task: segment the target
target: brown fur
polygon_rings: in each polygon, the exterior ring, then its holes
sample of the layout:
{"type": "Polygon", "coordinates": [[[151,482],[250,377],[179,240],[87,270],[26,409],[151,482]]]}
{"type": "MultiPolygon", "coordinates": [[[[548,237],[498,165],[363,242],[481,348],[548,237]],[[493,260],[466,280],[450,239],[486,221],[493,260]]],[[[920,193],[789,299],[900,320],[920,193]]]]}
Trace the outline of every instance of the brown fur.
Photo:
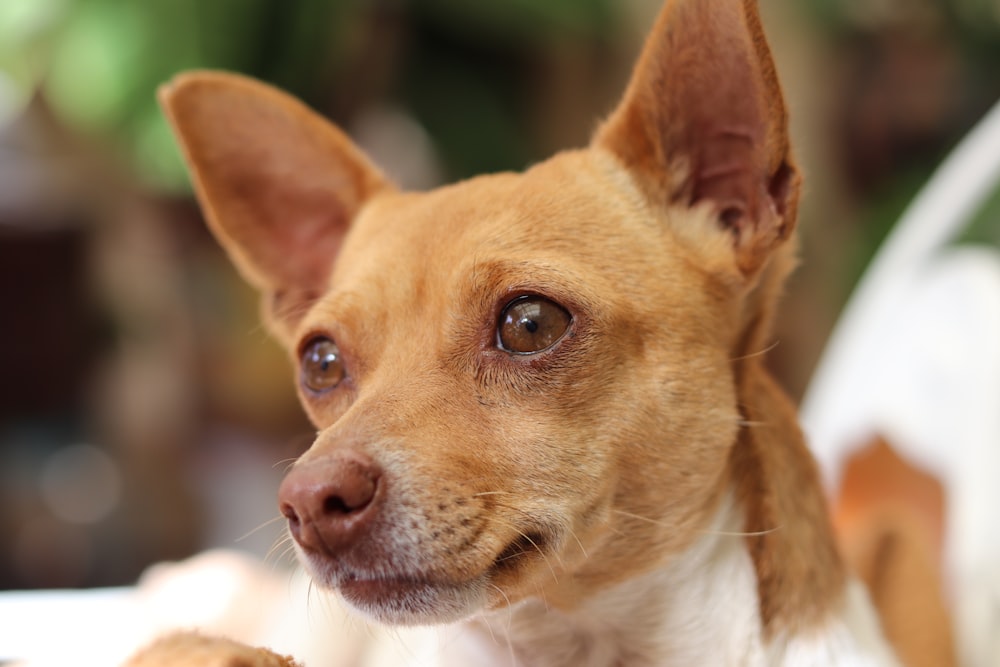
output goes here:
{"type": "Polygon", "coordinates": [[[747,529],[752,536],[747,539],[758,571],[762,614],[767,627],[796,632],[809,627],[823,618],[828,600],[837,598],[845,583],[845,572],[830,535],[830,523],[825,499],[821,493],[815,464],[806,452],[791,403],[764,372],[748,374],[745,412],[749,427],[742,432],[740,442],[733,452],[732,463],[741,497],[748,508],[747,529]]]}
{"type": "Polygon", "coordinates": [[[130,658],[122,667],[163,667],[169,665],[188,667],[299,667],[297,663],[289,657],[278,655],[265,649],[249,647],[223,638],[209,637],[193,633],[178,633],[163,637],[130,658]]]}

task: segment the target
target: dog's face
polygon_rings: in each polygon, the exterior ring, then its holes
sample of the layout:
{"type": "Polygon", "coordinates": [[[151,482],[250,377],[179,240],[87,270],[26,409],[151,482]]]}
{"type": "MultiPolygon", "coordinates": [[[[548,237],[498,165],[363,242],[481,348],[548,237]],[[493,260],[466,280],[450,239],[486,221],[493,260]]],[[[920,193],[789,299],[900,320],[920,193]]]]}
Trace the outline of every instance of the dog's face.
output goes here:
{"type": "Polygon", "coordinates": [[[320,583],[339,589],[350,603],[379,620],[398,623],[448,621],[535,595],[566,608],[604,587],[662,565],[697,537],[725,489],[728,458],[740,421],[736,359],[756,345],[785,259],[771,256],[791,232],[798,182],[788,154],[783,107],[751,2],[707,9],[699,0],[671,4],[659,21],[624,101],[586,150],[563,153],[522,173],[485,176],[426,193],[400,193],[339,133],[295,102],[259,84],[225,75],[193,74],[164,91],[163,100],[185,147],[209,221],[248,279],[262,289],[274,329],[296,360],[300,397],[320,434],[281,485],[281,504],[307,568],[320,583]]]}
{"type": "Polygon", "coordinates": [[[357,448],[379,465],[384,495],[370,526],[338,558],[306,557],[321,580],[339,587],[351,601],[379,616],[393,620],[468,613],[475,606],[501,604],[555,585],[581,570],[595,580],[617,579],[683,547],[712,505],[738,419],[728,356],[732,331],[723,286],[691,259],[692,250],[670,232],[670,215],[655,216],[617,171],[611,156],[585,152],[561,155],[521,175],[488,176],[427,194],[389,194],[376,198],[355,221],[332,274],[330,286],[297,326],[293,344],[301,361],[300,392],[305,407],[322,432],[299,466],[346,448],[357,448]],[[387,577],[380,590],[356,591],[349,577],[387,577]],[[317,364],[315,348],[328,355],[334,341],[340,359],[325,370],[317,364]],[[407,597],[399,579],[421,581],[407,597]]]}

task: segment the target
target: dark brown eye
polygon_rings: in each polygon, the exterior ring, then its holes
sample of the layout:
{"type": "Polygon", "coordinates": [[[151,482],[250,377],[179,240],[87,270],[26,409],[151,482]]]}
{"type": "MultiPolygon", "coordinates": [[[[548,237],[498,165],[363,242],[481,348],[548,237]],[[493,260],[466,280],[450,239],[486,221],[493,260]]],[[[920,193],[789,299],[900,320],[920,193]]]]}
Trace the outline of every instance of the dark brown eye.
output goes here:
{"type": "Polygon", "coordinates": [[[321,337],[311,340],[303,350],[301,362],[301,380],[304,386],[314,392],[323,392],[336,386],[345,378],[345,370],[338,346],[330,339],[321,337]]]}
{"type": "Polygon", "coordinates": [[[543,351],[557,342],[567,331],[571,322],[571,316],[564,308],[545,298],[534,296],[520,297],[506,306],[500,318],[497,332],[498,344],[503,350],[517,354],[531,354],[543,351]]]}

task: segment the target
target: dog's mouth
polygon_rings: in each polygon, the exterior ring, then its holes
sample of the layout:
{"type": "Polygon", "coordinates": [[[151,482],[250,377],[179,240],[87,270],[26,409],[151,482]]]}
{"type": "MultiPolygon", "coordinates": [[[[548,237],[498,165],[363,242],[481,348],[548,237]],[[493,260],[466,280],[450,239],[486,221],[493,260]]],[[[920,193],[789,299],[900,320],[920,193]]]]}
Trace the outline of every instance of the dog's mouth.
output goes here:
{"type": "Polygon", "coordinates": [[[480,610],[510,601],[512,593],[508,589],[512,588],[525,567],[535,560],[546,560],[545,550],[548,540],[541,531],[524,531],[503,549],[477,576],[452,579],[439,573],[427,575],[348,569],[333,561],[311,568],[317,581],[325,587],[336,589],[349,604],[365,614],[381,622],[403,625],[459,621],[480,610]]]}
{"type": "Polygon", "coordinates": [[[536,558],[544,558],[544,551],[546,544],[546,537],[539,531],[530,531],[522,533],[506,547],[500,553],[494,561],[490,569],[492,573],[500,576],[516,571],[520,565],[527,561],[536,558]]]}
{"type": "Polygon", "coordinates": [[[335,586],[345,601],[363,613],[381,622],[399,625],[407,625],[456,621],[469,615],[483,604],[483,590],[485,586],[475,580],[458,583],[412,577],[373,577],[350,575],[341,578],[335,586]]]}

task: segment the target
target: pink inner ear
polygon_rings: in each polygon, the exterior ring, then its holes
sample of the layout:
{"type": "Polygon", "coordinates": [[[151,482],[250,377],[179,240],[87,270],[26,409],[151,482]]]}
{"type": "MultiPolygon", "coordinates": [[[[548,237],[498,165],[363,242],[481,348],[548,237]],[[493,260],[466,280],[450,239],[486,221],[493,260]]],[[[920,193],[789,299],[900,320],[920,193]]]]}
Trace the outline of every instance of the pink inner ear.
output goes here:
{"type": "MultiPolygon", "coordinates": [[[[256,267],[258,271],[267,275],[270,284],[290,288],[318,289],[325,284],[350,221],[342,196],[337,196],[338,184],[330,183],[329,191],[304,189],[293,174],[270,173],[265,169],[235,174],[230,182],[231,192],[217,194],[227,198],[233,220],[228,226],[231,239],[256,267]]],[[[221,184],[206,184],[206,189],[225,186],[221,184]]]]}
{"type": "Polygon", "coordinates": [[[680,152],[690,159],[690,204],[712,199],[718,205],[721,220],[728,225],[739,225],[744,218],[759,219],[761,193],[767,180],[767,160],[764,154],[767,130],[756,58],[740,8],[730,3],[703,3],[689,1],[678,8],[678,21],[669,29],[668,40],[669,50],[660,66],[664,68],[668,117],[662,120],[674,124],[675,145],[665,146],[665,154],[680,152]],[[709,9],[709,5],[717,5],[716,11],[709,9]],[[718,9],[721,4],[729,9],[718,9]]]}
{"type": "Polygon", "coordinates": [[[690,205],[707,200],[716,203],[720,223],[741,233],[771,219],[772,210],[783,215],[789,208],[794,173],[788,154],[784,106],[754,2],[719,2],[712,0],[675,0],[666,5],[646,45],[622,104],[597,136],[596,141],[613,150],[650,190],[651,196],[690,205]],[[683,167],[689,170],[685,175],[676,171],[683,167]]]}
{"type": "Polygon", "coordinates": [[[759,217],[759,195],[762,169],[758,162],[760,133],[748,128],[717,129],[706,133],[697,150],[693,166],[691,204],[710,199],[718,204],[720,221],[728,227],[738,229],[748,217],[755,219],[759,217]]]}
{"type": "Polygon", "coordinates": [[[230,74],[200,72],[182,76],[161,91],[161,100],[183,147],[201,201],[214,232],[249,281],[264,290],[299,294],[325,290],[327,279],[350,223],[370,197],[389,186],[382,176],[340,130],[291,97],[260,82],[230,74]]]}

